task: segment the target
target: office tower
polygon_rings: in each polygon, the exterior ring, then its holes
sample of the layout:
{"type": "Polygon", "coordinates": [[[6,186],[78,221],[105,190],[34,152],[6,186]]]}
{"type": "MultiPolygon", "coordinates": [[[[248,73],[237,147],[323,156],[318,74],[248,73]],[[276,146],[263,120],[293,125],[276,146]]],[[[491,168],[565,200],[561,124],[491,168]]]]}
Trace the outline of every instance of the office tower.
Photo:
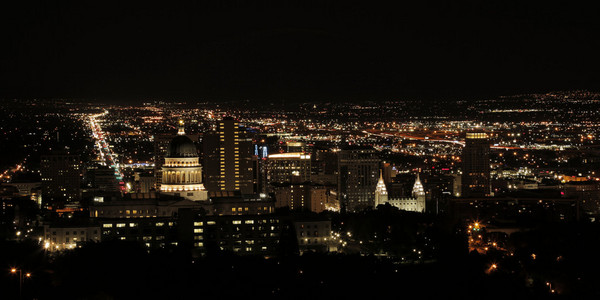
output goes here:
{"type": "Polygon", "coordinates": [[[115,170],[113,168],[106,166],[99,166],[93,169],[88,169],[88,176],[92,184],[92,187],[100,191],[111,192],[119,192],[120,190],[115,174],[115,170]]]}
{"type": "Polygon", "coordinates": [[[218,132],[208,132],[203,135],[202,144],[202,155],[204,171],[203,173],[204,177],[204,184],[209,193],[221,191],[219,184],[221,179],[220,166],[220,142],[219,144],[220,137],[218,132]]]}
{"type": "Polygon", "coordinates": [[[327,148],[316,148],[316,146],[313,150],[311,165],[312,170],[311,175],[311,181],[319,184],[332,185],[337,185],[337,173],[338,169],[337,164],[338,160],[337,157],[337,153],[327,148]]]}
{"type": "Polygon", "coordinates": [[[277,187],[274,189],[275,201],[275,207],[288,207],[292,210],[307,210],[318,213],[328,209],[329,205],[330,195],[329,189],[322,185],[315,185],[308,183],[298,183],[296,184],[289,184],[277,187]]]}
{"type": "Polygon", "coordinates": [[[230,117],[227,117],[222,120],[218,121],[217,132],[209,133],[205,134],[203,140],[203,154],[206,173],[205,178],[207,188],[210,192],[217,191],[239,191],[243,194],[252,194],[258,192],[257,183],[258,179],[254,171],[256,162],[253,158],[253,150],[252,141],[247,135],[244,128],[240,126],[239,122],[230,117]]]}
{"type": "Polygon", "coordinates": [[[375,194],[379,174],[380,160],[375,149],[365,146],[347,146],[338,153],[338,194],[342,207],[347,211],[356,211],[374,206],[375,194]]]}
{"type": "Polygon", "coordinates": [[[43,195],[51,201],[57,200],[76,201],[80,200],[81,190],[81,163],[78,155],[71,154],[67,151],[54,151],[50,154],[41,156],[41,171],[43,195]]]}
{"type": "Polygon", "coordinates": [[[183,198],[196,201],[203,201],[208,199],[208,194],[202,183],[202,171],[196,146],[193,142],[185,133],[183,125],[183,121],[180,121],[180,126],[178,134],[171,141],[167,150],[162,169],[162,175],[160,191],[165,194],[183,197],[183,198]]]}
{"type": "Polygon", "coordinates": [[[154,136],[154,161],[155,167],[154,165],[155,186],[157,190],[159,190],[162,182],[162,167],[164,163],[164,157],[166,156],[167,150],[172,138],[172,134],[158,134],[154,136]]]}
{"type": "Polygon", "coordinates": [[[490,196],[491,194],[490,175],[490,147],[487,133],[481,132],[466,132],[465,145],[462,155],[462,167],[461,190],[463,197],[477,197],[490,196]]]}
{"type": "Polygon", "coordinates": [[[278,183],[283,183],[287,182],[294,183],[306,182],[311,180],[311,155],[299,152],[295,153],[281,153],[269,155],[267,159],[267,181],[269,184],[278,183]]]}
{"type": "Polygon", "coordinates": [[[139,170],[141,171],[136,171],[134,174],[134,191],[138,193],[148,193],[153,190],[154,190],[155,182],[155,178],[153,172],[143,171],[145,170],[139,170]]]}

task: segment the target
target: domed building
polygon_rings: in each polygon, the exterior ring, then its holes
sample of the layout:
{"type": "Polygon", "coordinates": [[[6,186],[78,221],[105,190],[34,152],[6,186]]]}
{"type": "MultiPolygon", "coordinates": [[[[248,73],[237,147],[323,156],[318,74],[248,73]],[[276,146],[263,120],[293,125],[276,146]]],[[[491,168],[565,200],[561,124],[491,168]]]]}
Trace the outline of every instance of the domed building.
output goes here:
{"type": "Polygon", "coordinates": [[[202,182],[202,167],[199,162],[199,158],[196,146],[190,138],[185,135],[183,120],[179,122],[180,127],[177,136],[172,139],[167,149],[167,152],[162,170],[162,182],[160,188],[161,193],[166,194],[183,197],[183,198],[195,201],[204,201],[208,199],[208,194],[202,182]]]}

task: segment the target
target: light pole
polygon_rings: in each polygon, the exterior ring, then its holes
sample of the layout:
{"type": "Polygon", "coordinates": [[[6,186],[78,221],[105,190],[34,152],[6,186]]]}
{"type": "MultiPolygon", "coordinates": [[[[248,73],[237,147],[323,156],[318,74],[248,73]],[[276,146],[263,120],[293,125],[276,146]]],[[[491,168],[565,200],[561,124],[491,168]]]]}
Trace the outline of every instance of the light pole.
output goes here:
{"type": "Polygon", "coordinates": [[[552,284],[550,282],[546,282],[546,284],[549,288],[550,293],[555,293],[555,291],[556,290],[552,289],[552,284]]]}
{"type": "MultiPolygon", "coordinates": [[[[20,269],[12,268],[11,271],[11,273],[16,274],[18,271],[19,275],[19,297],[21,300],[22,296],[23,276],[22,270],[20,269]]],[[[31,273],[27,272],[25,274],[26,278],[30,278],[31,277],[31,273]]]]}

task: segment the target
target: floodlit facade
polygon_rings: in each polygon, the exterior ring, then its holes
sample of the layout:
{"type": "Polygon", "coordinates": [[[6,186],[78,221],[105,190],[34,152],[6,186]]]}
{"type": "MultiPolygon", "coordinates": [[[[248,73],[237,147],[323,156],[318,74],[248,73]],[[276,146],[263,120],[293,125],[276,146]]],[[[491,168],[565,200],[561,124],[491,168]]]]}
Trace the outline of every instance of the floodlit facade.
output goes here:
{"type": "Polygon", "coordinates": [[[100,242],[101,238],[101,231],[99,226],[71,226],[49,225],[44,225],[44,248],[49,251],[56,251],[75,248],[78,243],[91,241],[94,242],[100,242]]]}
{"type": "Polygon", "coordinates": [[[202,168],[200,164],[197,149],[195,145],[190,138],[186,136],[183,127],[183,122],[180,120],[180,128],[177,136],[171,140],[164,163],[162,167],[162,177],[160,189],[161,193],[169,195],[179,196],[189,200],[198,201],[204,201],[208,200],[208,194],[202,182],[202,168]]]}
{"type": "Polygon", "coordinates": [[[401,210],[419,212],[425,212],[426,206],[426,197],[423,186],[421,182],[418,173],[414,184],[412,193],[412,197],[402,198],[389,198],[389,196],[382,175],[380,171],[380,175],[375,192],[375,207],[388,203],[392,206],[396,207],[401,210]]]}
{"type": "Polygon", "coordinates": [[[311,156],[312,155],[300,152],[295,152],[291,153],[284,153],[272,154],[268,156],[267,165],[267,182],[272,183],[280,183],[289,182],[293,183],[306,182],[311,180],[311,156]]]}

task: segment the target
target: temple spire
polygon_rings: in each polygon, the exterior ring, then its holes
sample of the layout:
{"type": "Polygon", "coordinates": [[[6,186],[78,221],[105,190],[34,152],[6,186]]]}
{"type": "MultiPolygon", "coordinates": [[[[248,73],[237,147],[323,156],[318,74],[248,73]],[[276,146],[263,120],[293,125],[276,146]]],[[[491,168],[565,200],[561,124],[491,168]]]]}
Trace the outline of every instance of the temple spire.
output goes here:
{"type": "Polygon", "coordinates": [[[415,181],[415,183],[413,187],[413,196],[416,197],[420,196],[425,195],[424,188],[420,180],[420,175],[421,174],[417,173],[417,177],[415,181]]]}
{"type": "Polygon", "coordinates": [[[185,135],[184,122],[183,120],[179,120],[179,124],[178,135],[185,135]]]}

